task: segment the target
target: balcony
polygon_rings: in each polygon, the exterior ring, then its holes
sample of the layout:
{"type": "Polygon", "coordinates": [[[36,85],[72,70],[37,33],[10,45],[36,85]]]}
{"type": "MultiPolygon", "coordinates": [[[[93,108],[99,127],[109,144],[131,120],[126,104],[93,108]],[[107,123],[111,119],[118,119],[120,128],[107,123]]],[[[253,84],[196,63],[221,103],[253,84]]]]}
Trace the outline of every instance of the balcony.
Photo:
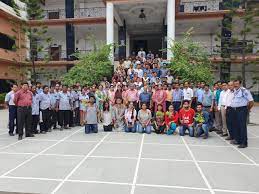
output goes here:
{"type": "Polygon", "coordinates": [[[91,17],[95,18],[100,17],[106,17],[106,8],[104,7],[96,7],[92,8],[79,8],[75,9],[74,16],[76,18],[87,18],[91,17]]]}
{"type": "MultiPolygon", "coordinates": [[[[63,61],[76,60],[78,59],[74,56],[70,56],[68,60],[67,55],[67,51],[65,50],[56,49],[56,50],[51,49],[49,50],[42,51],[37,54],[36,61],[44,61],[49,58],[49,61],[63,61]]],[[[87,50],[79,49],[74,52],[77,53],[86,54],[92,51],[93,50],[87,50]]]]}
{"type": "Polygon", "coordinates": [[[179,12],[182,13],[194,13],[209,12],[213,12],[221,10],[223,10],[223,5],[222,0],[209,0],[191,1],[181,0],[180,3],[179,8],[179,12]]]}
{"type": "MultiPolygon", "coordinates": [[[[106,15],[106,8],[104,7],[95,7],[93,8],[76,8],[74,11],[74,18],[92,18],[105,17],[106,15]]],[[[53,10],[45,10],[44,13],[44,19],[49,19],[47,20],[56,19],[66,19],[66,16],[65,9],[57,9],[53,10]]]]}
{"type": "MultiPolygon", "coordinates": [[[[206,49],[209,56],[221,56],[221,53],[225,53],[228,54],[228,53],[233,57],[237,56],[237,57],[242,55],[242,47],[238,46],[232,47],[233,48],[227,47],[210,46],[205,46],[205,50],[206,49]]],[[[248,49],[246,55],[251,56],[259,56],[259,46],[257,47],[253,47],[255,48],[248,49]]]]}

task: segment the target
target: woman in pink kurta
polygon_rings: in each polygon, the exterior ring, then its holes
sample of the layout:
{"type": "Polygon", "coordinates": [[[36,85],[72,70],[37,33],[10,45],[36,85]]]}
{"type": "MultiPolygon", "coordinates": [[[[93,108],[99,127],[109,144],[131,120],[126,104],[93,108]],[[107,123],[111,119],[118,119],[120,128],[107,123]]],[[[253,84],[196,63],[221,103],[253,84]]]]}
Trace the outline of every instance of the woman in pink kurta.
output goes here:
{"type": "Polygon", "coordinates": [[[160,104],[163,106],[163,110],[165,113],[166,109],[166,99],[167,95],[165,90],[162,89],[162,85],[160,83],[157,89],[154,93],[152,97],[152,101],[154,102],[154,107],[155,105],[154,110],[156,113],[157,109],[157,105],[160,104]]]}

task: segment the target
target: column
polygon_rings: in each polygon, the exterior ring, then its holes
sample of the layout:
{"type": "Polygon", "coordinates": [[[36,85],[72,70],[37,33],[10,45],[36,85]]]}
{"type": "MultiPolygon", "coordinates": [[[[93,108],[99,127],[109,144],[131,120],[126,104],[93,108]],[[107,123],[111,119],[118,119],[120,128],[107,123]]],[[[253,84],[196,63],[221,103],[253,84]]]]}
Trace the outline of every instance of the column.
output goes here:
{"type": "Polygon", "coordinates": [[[170,49],[172,45],[174,40],[175,40],[175,0],[168,0],[167,7],[167,59],[170,60],[173,56],[173,54],[170,49]]]}
{"type": "MultiPolygon", "coordinates": [[[[112,2],[107,2],[106,7],[106,40],[107,44],[114,44],[114,6],[112,2]]],[[[114,59],[114,50],[113,48],[110,54],[110,58],[113,63],[114,59]]]]}

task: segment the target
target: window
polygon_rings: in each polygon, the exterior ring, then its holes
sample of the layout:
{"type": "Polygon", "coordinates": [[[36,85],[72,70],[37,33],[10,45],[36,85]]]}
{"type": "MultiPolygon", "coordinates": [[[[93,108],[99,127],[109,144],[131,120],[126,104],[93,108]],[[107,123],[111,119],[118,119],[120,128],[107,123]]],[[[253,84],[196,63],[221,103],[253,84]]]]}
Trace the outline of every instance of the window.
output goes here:
{"type": "Polygon", "coordinates": [[[0,0],[2,2],[12,7],[13,7],[13,5],[12,0],[0,0]]]}
{"type": "Polygon", "coordinates": [[[2,48],[8,50],[14,50],[13,48],[15,44],[15,40],[14,40],[8,36],[4,34],[0,33],[0,48],[2,48]]]}

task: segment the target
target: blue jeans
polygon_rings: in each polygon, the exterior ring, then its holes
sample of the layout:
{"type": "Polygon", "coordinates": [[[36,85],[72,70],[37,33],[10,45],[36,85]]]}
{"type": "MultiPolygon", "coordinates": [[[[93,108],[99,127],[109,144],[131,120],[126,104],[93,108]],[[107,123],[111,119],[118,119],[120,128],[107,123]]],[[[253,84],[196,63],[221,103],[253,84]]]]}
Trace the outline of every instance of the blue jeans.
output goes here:
{"type": "Polygon", "coordinates": [[[132,126],[134,127],[128,127],[126,124],[125,128],[125,132],[129,133],[130,132],[135,133],[136,131],[136,123],[132,126]]]}
{"type": "Polygon", "coordinates": [[[171,135],[174,134],[175,130],[176,132],[177,125],[175,123],[171,123],[167,132],[167,135],[171,135]]]}
{"type": "Polygon", "coordinates": [[[197,132],[197,137],[199,137],[203,134],[206,134],[204,135],[208,136],[208,132],[209,128],[208,129],[208,124],[203,124],[200,126],[196,126],[197,132]]]}
{"type": "Polygon", "coordinates": [[[137,128],[139,129],[137,131],[140,133],[144,133],[144,132],[148,134],[151,134],[151,125],[147,125],[144,129],[140,123],[139,122],[137,128]]]}
{"type": "MultiPolygon", "coordinates": [[[[17,107],[12,105],[10,105],[9,108],[9,133],[14,133],[15,123],[16,121],[16,124],[17,125],[17,107]]],[[[18,128],[16,127],[18,126],[15,127],[18,128]]]]}
{"type": "Polygon", "coordinates": [[[93,133],[98,133],[98,125],[96,124],[86,124],[85,127],[85,132],[86,134],[93,133]]]}
{"type": "Polygon", "coordinates": [[[194,137],[194,131],[193,127],[188,127],[187,125],[183,125],[181,126],[180,127],[180,136],[184,136],[185,135],[185,131],[188,130],[189,131],[189,135],[190,137],[194,137]]]}

